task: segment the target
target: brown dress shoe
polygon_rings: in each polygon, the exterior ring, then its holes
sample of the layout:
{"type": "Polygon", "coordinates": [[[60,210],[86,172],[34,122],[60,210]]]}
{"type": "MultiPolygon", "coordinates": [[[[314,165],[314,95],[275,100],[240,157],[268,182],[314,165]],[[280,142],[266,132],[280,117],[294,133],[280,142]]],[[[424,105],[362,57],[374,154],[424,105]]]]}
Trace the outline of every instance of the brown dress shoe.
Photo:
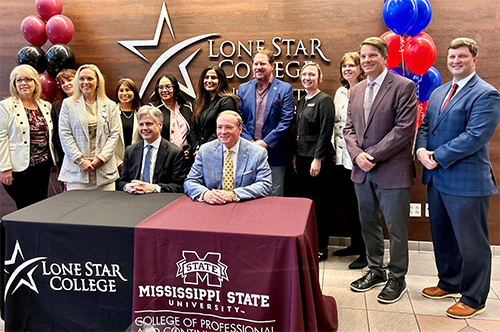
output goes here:
{"type": "Polygon", "coordinates": [[[458,293],[453,293],[445,291],[436,286],[432,287],[428,287],[423,289],[422,291],[422,295],[428,298],[435,299],[441,299],[453,297],[458,297],[462,296],[458,293]]]}
{"type": "Polygon", "coordinates": [[[483,313],[485,311],[485,307],[479,309],[475,309],[468,306],[460,301],[459,301],[452,306],[448,308],[446,312],[449,317],[460,319],[466,319],[471,318],[476,315],[483,313]]]}

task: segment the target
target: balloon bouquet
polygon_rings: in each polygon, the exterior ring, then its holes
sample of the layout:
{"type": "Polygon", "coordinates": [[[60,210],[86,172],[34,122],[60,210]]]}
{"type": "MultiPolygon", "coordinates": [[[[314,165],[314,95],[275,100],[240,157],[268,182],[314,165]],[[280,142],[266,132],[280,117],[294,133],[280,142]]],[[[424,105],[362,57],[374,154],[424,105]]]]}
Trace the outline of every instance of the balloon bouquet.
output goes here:
{"type": "Polygon", "coordinates": [[[436,58],[437,52],[436,46],[432,37],[423,31],[431,21],[432,13],[432,8],[428,0],[386,0],[383,9],[383,18],[385,23],[390,30],[386,32],[381,36],[388,44],[388,54],[387,65],[390,70],[395,73],[406,77],[414,81],[417,87],[418,110],[417,127],[422,123],[423,116],[426,110],[428,101],[431,94],[435,89],[441,85],[441,76],[438,70],[432,66],[436,58]],[[407,34],[407,39],[402,35],[407,34]]]}
{"type": "Polygon", "coordinates": [[[62,69],[69,68],[74,68],[75,62],[75,56],[70,47],[66,45],[73,38],[74,30],[74,26],[71,20],[62,14],[62,4],[61,0],[35,0],[36,9],[39,16],[34,15],[30,15],[24,18],[21,24],[21,31],[25,39],[31,44],[20,49],[18,53],[17,64],[28,64],[34,67],[38,71],[42,86],[42,99],[52,102],[56,95],[58,87],[55,78],[62,69]],[[53,44],[45,53],[41,47],[46,43],[47,39],[53,44]],[[46,69],[47,73],[43,73],[46,69]]]}

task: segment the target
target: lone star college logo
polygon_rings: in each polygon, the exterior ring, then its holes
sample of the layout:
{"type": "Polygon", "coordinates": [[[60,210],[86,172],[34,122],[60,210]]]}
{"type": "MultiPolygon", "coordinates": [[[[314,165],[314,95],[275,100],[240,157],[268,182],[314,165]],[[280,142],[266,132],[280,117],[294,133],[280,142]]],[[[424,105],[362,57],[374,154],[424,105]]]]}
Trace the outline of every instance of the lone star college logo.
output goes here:
{"type": "Polygon", "coordinates": [[[197,252],[186,250],[182,252],[183,259],[176,263],[178,268],[176,277],[182,277],[184,280],[184,284],[198,285],[200,280],[201,281],[205,280],[208,286],[222,287],[223,280],[229,280],[227,274],[227,266],[220,261],[221,254],[219,253],[208,252],[202,259],[198,256],[197,252]]]}
{"type": "MultiPolygon", "coordinates": [[[[218,33],[210,33],[192,37],[176,44],[169,48],[152,64],[143,81],[139,93],[140,98],[142,98],[149,84],[162,65],[166,62],[173,56],[182,50],[198,42],[207,38],[221,35],[218,33]]],[[[149,63],[149,60],[140,53],[135,47],[147,47],[158,46],[163,26],[163,21],[165,21],[170,31],[173,41],[176,42],[176,40],[167,10],[166,4],[163,3],[160,15],[153,40],[134,40],[118,41],[118,43],[141,58],[149,63]]],[[[202,48],[199,48],[183,61],[178,66],[183,79],[187,86],[180,84],[180,89],[192,98],[197,98],[187,70],[187,66],[200,50],[202,48]]]]}
{"type": "Polygon", "coordinates": [[[21,247],[17,239],[11,258],[5,261],[4,266],[5,266],[4,273],[10,274],[8,270],[8,266],[15,266],[18,257],[21,257],[24,262],[17,266],[11,274],[7,283],[5,287],[4,296],[4,302],[8,294],[13,294],[18,288],[24,285],[39,294],[38,289],[33,279],[33,275],[34,271],[38,268],[39,262],[47,259],[47,257],[37,257],[27,260],[26,261],[22,252],[21,247]],[[22,277],[17,278],[22,272],[29,270],[26,274],[28,281],[22,277]],[[16,280],[18,280],[18,283],[10,293],[9,292],[16,280]]]}

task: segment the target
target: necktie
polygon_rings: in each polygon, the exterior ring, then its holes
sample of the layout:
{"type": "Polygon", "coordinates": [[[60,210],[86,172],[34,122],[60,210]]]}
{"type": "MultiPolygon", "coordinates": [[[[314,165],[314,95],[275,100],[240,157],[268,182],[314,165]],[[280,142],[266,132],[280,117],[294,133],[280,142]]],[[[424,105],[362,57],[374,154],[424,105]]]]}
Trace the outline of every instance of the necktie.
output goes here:
{"type": "Polygon", "coordinates": [[[146,148],[147,148],[147,152],[145,158],[143,173],[142,177],[142,181],[150,183],[149,182],[151,181],[150,176],[151,149],[152,147],[151,145],[147,145],[146,148]]]}
{"type": "Polygon", "coordinates": [[[441,113],[443,110],[449,102],[456,92],[458,88],[458,84],[456,82],[452,87],[451,91],[448,97],[444,103],[440,111],[441,113]]]}
{"type": "Polygon", "coordinates": [[[232,150],[227,150],[227,154],[226,159],[224,172],[223,179],[223,189],[229,191],[233,190],[234,188],[234,182],[233,163],[231,157],[232,150]]]}
{"type": "Polygon", "coordinates": [[[363,106],[364,108],[365,124],[366,122],[367,124],[370,113],[373,102],[373,98],[375,82],[369,82],[368,85],[368,91],[367,98],[365,98],[364,104],[363,106]]]}

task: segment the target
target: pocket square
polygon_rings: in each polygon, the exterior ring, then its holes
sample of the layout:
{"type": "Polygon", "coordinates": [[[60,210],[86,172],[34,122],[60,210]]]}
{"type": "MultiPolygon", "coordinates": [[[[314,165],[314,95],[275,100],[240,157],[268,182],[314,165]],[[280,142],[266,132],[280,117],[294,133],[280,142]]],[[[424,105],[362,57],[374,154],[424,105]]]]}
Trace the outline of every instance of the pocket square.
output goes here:
{"type": "Polygon", "coordinates": [[[280,99],[277,100],[272,103],[275,104],[281,104],[282,102],[282,100],[280,99]]]}
{"type": "Polygon", "coordinates": [[[243,175],[245,175],[249,174],[253,172],[253,170],[250,170],[243,173],[243,175]]]}

